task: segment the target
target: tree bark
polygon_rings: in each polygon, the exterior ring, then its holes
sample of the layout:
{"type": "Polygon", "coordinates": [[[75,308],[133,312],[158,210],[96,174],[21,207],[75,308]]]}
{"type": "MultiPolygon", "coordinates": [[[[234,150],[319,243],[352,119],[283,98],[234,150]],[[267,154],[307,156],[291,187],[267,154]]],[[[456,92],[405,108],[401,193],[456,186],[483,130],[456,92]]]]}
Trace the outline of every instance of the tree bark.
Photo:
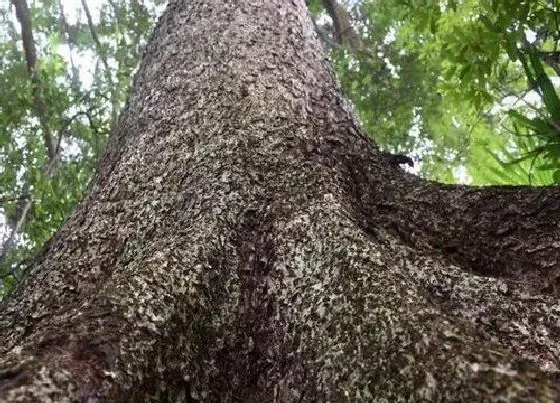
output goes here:
{"type": "Polygon", "coordinates": [[[399,169],[364,135],[340,91],[315,34],[303,0],[173,0],[159,22],[136,77],[133,92],[123,112],[85,199],[44,249],[0,312],[0,396],[6,401],[361,401],[554,401],[560,398],[558,375],[560,308],[556,289],[548,287],[559,275],[559,188],[472,188],[428,183],[399,169]]]}

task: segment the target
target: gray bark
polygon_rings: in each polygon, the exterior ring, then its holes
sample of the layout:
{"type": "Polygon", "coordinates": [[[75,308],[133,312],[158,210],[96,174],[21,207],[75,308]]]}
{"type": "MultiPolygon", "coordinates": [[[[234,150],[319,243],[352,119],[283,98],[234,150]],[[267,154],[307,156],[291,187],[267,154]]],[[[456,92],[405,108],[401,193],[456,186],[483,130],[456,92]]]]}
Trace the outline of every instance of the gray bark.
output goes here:
{"type": "Polygon", "coordinates": [[[558,380],[560,305],[554,285],[559,273],[560,228],[560,191],[556,188],[471,188],[428,183],[406,173],[389,161],[363,133],[340,91],[315,34],[303,0],[180,0],[172,2],[157,26],[127,103],[87,196],[43,251],[0,312],[0,396],[6,401],[372,401],[552,401],[560,399],[558,380]]]}

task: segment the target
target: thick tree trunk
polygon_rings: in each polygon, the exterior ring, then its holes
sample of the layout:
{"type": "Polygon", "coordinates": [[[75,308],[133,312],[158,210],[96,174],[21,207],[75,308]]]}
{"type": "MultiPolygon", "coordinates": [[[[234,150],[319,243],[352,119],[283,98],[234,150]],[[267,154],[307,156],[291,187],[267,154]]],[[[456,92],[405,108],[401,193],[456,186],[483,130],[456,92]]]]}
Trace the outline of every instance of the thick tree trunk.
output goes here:
{"type": "Polygon", "coordinates": [[[560,240],[560,191],[556,189],[497,188],[475,189],[426,183],[391,164],[361,132],[337,85],[317,40],[303,0],[185,0],[172,2],[158,25],[135,81],[134,89],[87,196],[38,258],[0,313],[0,396],[7,401],[346,401],[401,401],[560,400],[558,377],[560,307],[554,281],[558,281],[560,240]]]}

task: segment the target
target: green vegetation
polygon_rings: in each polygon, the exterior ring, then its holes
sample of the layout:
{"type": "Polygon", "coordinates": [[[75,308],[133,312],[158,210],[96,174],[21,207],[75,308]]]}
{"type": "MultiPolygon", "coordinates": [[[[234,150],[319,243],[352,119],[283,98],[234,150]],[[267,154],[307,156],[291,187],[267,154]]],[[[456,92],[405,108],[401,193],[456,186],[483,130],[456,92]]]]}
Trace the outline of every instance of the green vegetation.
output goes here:
{"type": "Polygon", "coordinates": [[[518,184],[547,185],[560,182],[559,114],[560,110],[554,84],[560,71],[560,53],[558,49],[560,12],[556,1],[467,0],[463,1],[397,0],[382,1],[370,0],[356,3],[352,9],[356,29],[365,42],[362,50],[353,52],[338,50],[334,56],[337,72],[347,93],[354,102],[366,128],[380,145],[394,152],[409,154],[419,160],[420,173],[428,178],[445,182],[467,181],[473,184],[518,184]]]}

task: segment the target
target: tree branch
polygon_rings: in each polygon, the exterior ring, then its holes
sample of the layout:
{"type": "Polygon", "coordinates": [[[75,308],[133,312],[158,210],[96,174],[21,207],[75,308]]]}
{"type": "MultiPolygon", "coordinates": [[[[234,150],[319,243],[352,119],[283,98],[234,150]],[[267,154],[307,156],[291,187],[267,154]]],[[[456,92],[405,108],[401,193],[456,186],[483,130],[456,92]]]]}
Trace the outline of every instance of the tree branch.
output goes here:
{"type": "Polygon", "coordinates": [[[555,72],[560,78],[560,52],[546,52],[540,51],[538,53],[541,59],[547,63],[555,72]]]}
{"type": "Polygon", "coordinates": [[[40,122],[42,131],[43,138],[49,161],[55,159],[55,153],[52,134],[48,122],[46,103],[43,96],[41,83],[37,70],[37,55],[32,30],[32,25],[26,0],[11,0],[16,12],[16,16],[21,26],[23,47],[25,53],[26,63],[30,78],[33,84],[34,89],[33,94],[33,98],[35,113],[40,122]]]}
{"type": "Polygon", "coordinates": [[[486,275],[505,278],[532,284],[532,290],[560,296],[560,187],[537,188],[513,186],[470,187],[459,185],[445,185],[432,183],[422,184],[408,178],[408,183],[415,188],[402,193],[400,197],[403,209],[402,218],[395,226],[402,238],[417,247],[432,248],[453,256],[460,264],[486,275]]]}
{"type": "MultiPolygon", "coordinates": [[[[28,214],[33,204],[33,199],[30,194],[22,199],[23,203],[21,207],[21,212],[17,220],[15,225],[12,229],[8,238],[3,244],[0,253],[0,268],[4,265],[9,254],[15,245],[15,236],[20,232],[24,225],[28,214]]],[[[57,164],[60,151],[61,136],[62,132],[61,130],[55,150],[55,157],[51,159],[44,169],[45,179],[50,178],[57,164]]]]}
{"type": "MultiPolygon", "coordinates": [[[[37,54],[33,37],[31,20],[26,0],[11,0],[16,12],[16,16],[21,26],[23,45],[28,73],[33,86],[33,101],[34,111],[40,123],[44,144],[46,150],[48,161],[44,169],[45,174],[49,177],[58,162],[61,137],[61,133],[59,133],[57,144],[53,143],[53,135],[50,129],[47,106],[46,102],[43,96],[41,81],[37,69],[37,54]]],[[[23,195],[21,201],[21,203],[18,209],[20,213],[15,222],[15,226],[11,229],[9,237],[2,245],[0,253],[0,267],[4,265],[5,261],[15,244],[15,238],[17,234],[22,229],[33,202],[31,195],[23,195]]],[[[26,189],[23,194],[27,193],[26,189]]]]}
{"type": "Polygon", "coordinates": [[[111,108],[111,127],[115,126],[117,119],[117,109],[116,90],[112,79],[111,70],[105,53],[96,31],[88,5],[86,0],[81,0],[82,6],[86,14],[88,26],[93,40],[100,58],[103,64],[106,78],[110,87],[111,87],[110,91],[111,97],[110,96],[111,108]]]}
{"type": "MultiPolygon", "coordinates": [[[[20,213],[15,225],[8,238],[4,243],[0,252],[0,268],[4,265],[8,255],[14,246],[15,244],[15,236],[23,227],[24,223],[33,203],[33,198],[31,193],[24,192],[25,194],[16,199],[15,197],[10,200],[19,200],[24,203],[20,207],[20,213]]],[[[52,175],[58,163],[61,150],[61,141],[71,123],[80,116],[86,116],[90,122],[91,126],[91,111],[94,107],[90,107],[87,111],[79,111],[71,117],[65,120],[59,132],[55,150],[55,158],[50,161],[44,169],[45,178],[49,179],[52,175]]],[[[0,202],[9,200],[8,198],[0,199],[0,202]]]]}
{"type": "Polygon", "coordinates": [[[63,6],[61,1],[58,2],[60,15],[60,20],[62,28],[62,33],[64,37],[66,37],[69,53],[69,60],[71,65],[72,75],[72,80],[71,80],[73,88],[79,88],[79,83],[80,81],[79,76],[79,72],[74,62],[73,53],[73,49],[70,31],[70,27],[66,20],[63,6]]]}
{"type": "Polygon", "coordinates": [[[324,6],[332,20],[334,25],[336,41],[341,45],[347,46],[351,50],[360,50],[362,47],[362,43],[361,39],[352,26],[350,16],[343,6],[339,4],[336,0],[321,0],[324,6]]]}
{"type": "Polygon", "coordinates": [[[15,201],[19,201],[23,200],[27,198],[27,196],[15,196],[13,197],[0,197],[0,203],[11,202],[15,201]]]}

